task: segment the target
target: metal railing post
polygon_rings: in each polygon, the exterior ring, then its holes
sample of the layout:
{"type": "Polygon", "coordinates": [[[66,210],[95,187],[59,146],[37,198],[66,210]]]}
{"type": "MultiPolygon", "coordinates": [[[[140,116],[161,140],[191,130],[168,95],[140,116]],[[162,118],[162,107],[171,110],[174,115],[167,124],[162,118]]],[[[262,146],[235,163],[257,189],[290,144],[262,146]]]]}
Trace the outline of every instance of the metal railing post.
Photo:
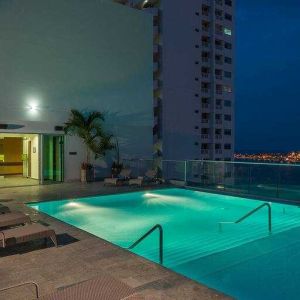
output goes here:
{"type": "Polygon", "coordinates": [[[218,223],[219,227],[219,231],[222,231],[222,224],[236,224],[240,223],[255,213],[261,209],[266,206],[268,207],[268,229],[271,234],[272,230],[272,211],[271,204],[266,202],[252,210],[237,220],[233,222],[220,222],[218,223]]]}
{"type": "Polygon", "coordinates": [[[185,159],[184,164],[184,180],[186,186],[187,183],[187,162],[185,159]]]}
{"type": "Polygon", "coordinates": [[[128,249],[132,249],[138,245],[141,242],[154,231],[157,229],[159,230],[159,260],[161,265],[163,265],[163,229],[161,225],[159,224],[157,224],[148,231],[141,237],[128,248],[128,249]]]}

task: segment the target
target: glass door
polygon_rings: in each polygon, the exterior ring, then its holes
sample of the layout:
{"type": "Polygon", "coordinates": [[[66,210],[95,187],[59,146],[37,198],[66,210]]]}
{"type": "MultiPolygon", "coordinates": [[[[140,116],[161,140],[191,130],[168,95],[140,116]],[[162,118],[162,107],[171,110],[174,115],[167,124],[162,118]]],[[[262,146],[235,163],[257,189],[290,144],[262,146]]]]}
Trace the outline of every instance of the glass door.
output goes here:
{"type": "Polygon", "coordinates": [[[42,154],[43,162],[42,172],[43,178],[43,183],[52,182],[63,182],[64,178],[64,137],[56,135],[43,135],[43,156],[42,154]]]}

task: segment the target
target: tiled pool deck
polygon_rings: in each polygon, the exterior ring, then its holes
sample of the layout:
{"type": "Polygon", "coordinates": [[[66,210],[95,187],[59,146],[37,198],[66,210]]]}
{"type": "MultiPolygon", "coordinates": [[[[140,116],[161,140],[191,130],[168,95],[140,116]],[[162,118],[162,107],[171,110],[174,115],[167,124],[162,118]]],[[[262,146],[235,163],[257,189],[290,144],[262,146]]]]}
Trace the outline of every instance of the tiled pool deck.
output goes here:
{"type": "MultiPolygon", "coordinates": [[[[83,184],[77,183],[66,183],[62,184],[0,189],[0,203],[14,210],[26,212],[35,221],[43,222],[50,225],[57,233],[60,247],[47,247],[40,241],[20,246],[15,249],[0,249],[0,288],[28,281],[35,281],[41,289],[41,294],[45,295],[59,288],[89,279],[103,273],[109,274],[136,289],[137,293],[141,295],[141,299],[221,299],[231,299],[221,293],[208,288],[156,264],[146,260],[77,228],[71,226],[28,208],[24,204],[28,202],[81,197],[93,195],[117,193],[131,191],[135,189],[131,187],[104,187],[102,183],[83,184]]],[[[33,299],[33,292],[29,289],[19,288],[7,293],[0,293],[0,299],[33,299]]]]}

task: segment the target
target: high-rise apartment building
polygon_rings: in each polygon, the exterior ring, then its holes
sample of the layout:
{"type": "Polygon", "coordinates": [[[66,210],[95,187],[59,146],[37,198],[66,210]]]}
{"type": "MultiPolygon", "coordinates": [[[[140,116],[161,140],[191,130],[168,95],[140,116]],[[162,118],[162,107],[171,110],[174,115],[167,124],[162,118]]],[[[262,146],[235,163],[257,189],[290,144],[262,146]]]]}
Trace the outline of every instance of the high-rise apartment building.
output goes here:
{"type": "Polygon", "coordinates": [[[234,144],[234,109],[235,105],[234,88],[234,40],[235,36],[234,19],[235,0],[191,0],[187,1],[173,0],[150,0],[146,1],[130,0],[114,0],[120,3],[153,14],[153,21],[154,43],[153,52],[154,74],[153,78],[154,98],[154,110],[155,122],[153,131],[156,155],[161,156],[165,159],[180,159],[229,160],[233,158],[234,144]]]}

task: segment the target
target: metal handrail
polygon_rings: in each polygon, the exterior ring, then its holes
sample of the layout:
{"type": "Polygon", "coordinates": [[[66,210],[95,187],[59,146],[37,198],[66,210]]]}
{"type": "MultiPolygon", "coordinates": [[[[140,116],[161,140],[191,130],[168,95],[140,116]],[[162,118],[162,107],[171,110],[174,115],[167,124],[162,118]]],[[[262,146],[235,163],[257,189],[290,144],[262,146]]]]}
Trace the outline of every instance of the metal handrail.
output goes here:
{"type": "Polygon", "coordinates": [[[271,204],[266,202],[252,210],[237,220],[233,222],[219,222],[219,229],[221,232],[222,226],[222,224],[236,224],[240,223],[255,213],[259,210],[266,206],[268,207],[268,229],[271,234],[272,230],[272,211],[271,204]]]}
{"type": "Polygon", "coordinates": [[[0,289],[0,292],[6,291],[11,289],[27,285],[33,285],[35,287],[35,291],[36,299],[40,298],[39,297],[39,287],[37,283],[32,281],[33,282],[26,282],[22,283],[7,287],[0,289]]]}
{"type": "Polygon", "coordinates": [[[159,230],[159,256],[160,264],[163,264],[163,229],[161,225],[159,224],[157,224],[148,231],[141,237],[128,248],[128,249],[132,249],[138,245],[141,242],[154,231],[157,229],[159,230]]]}

